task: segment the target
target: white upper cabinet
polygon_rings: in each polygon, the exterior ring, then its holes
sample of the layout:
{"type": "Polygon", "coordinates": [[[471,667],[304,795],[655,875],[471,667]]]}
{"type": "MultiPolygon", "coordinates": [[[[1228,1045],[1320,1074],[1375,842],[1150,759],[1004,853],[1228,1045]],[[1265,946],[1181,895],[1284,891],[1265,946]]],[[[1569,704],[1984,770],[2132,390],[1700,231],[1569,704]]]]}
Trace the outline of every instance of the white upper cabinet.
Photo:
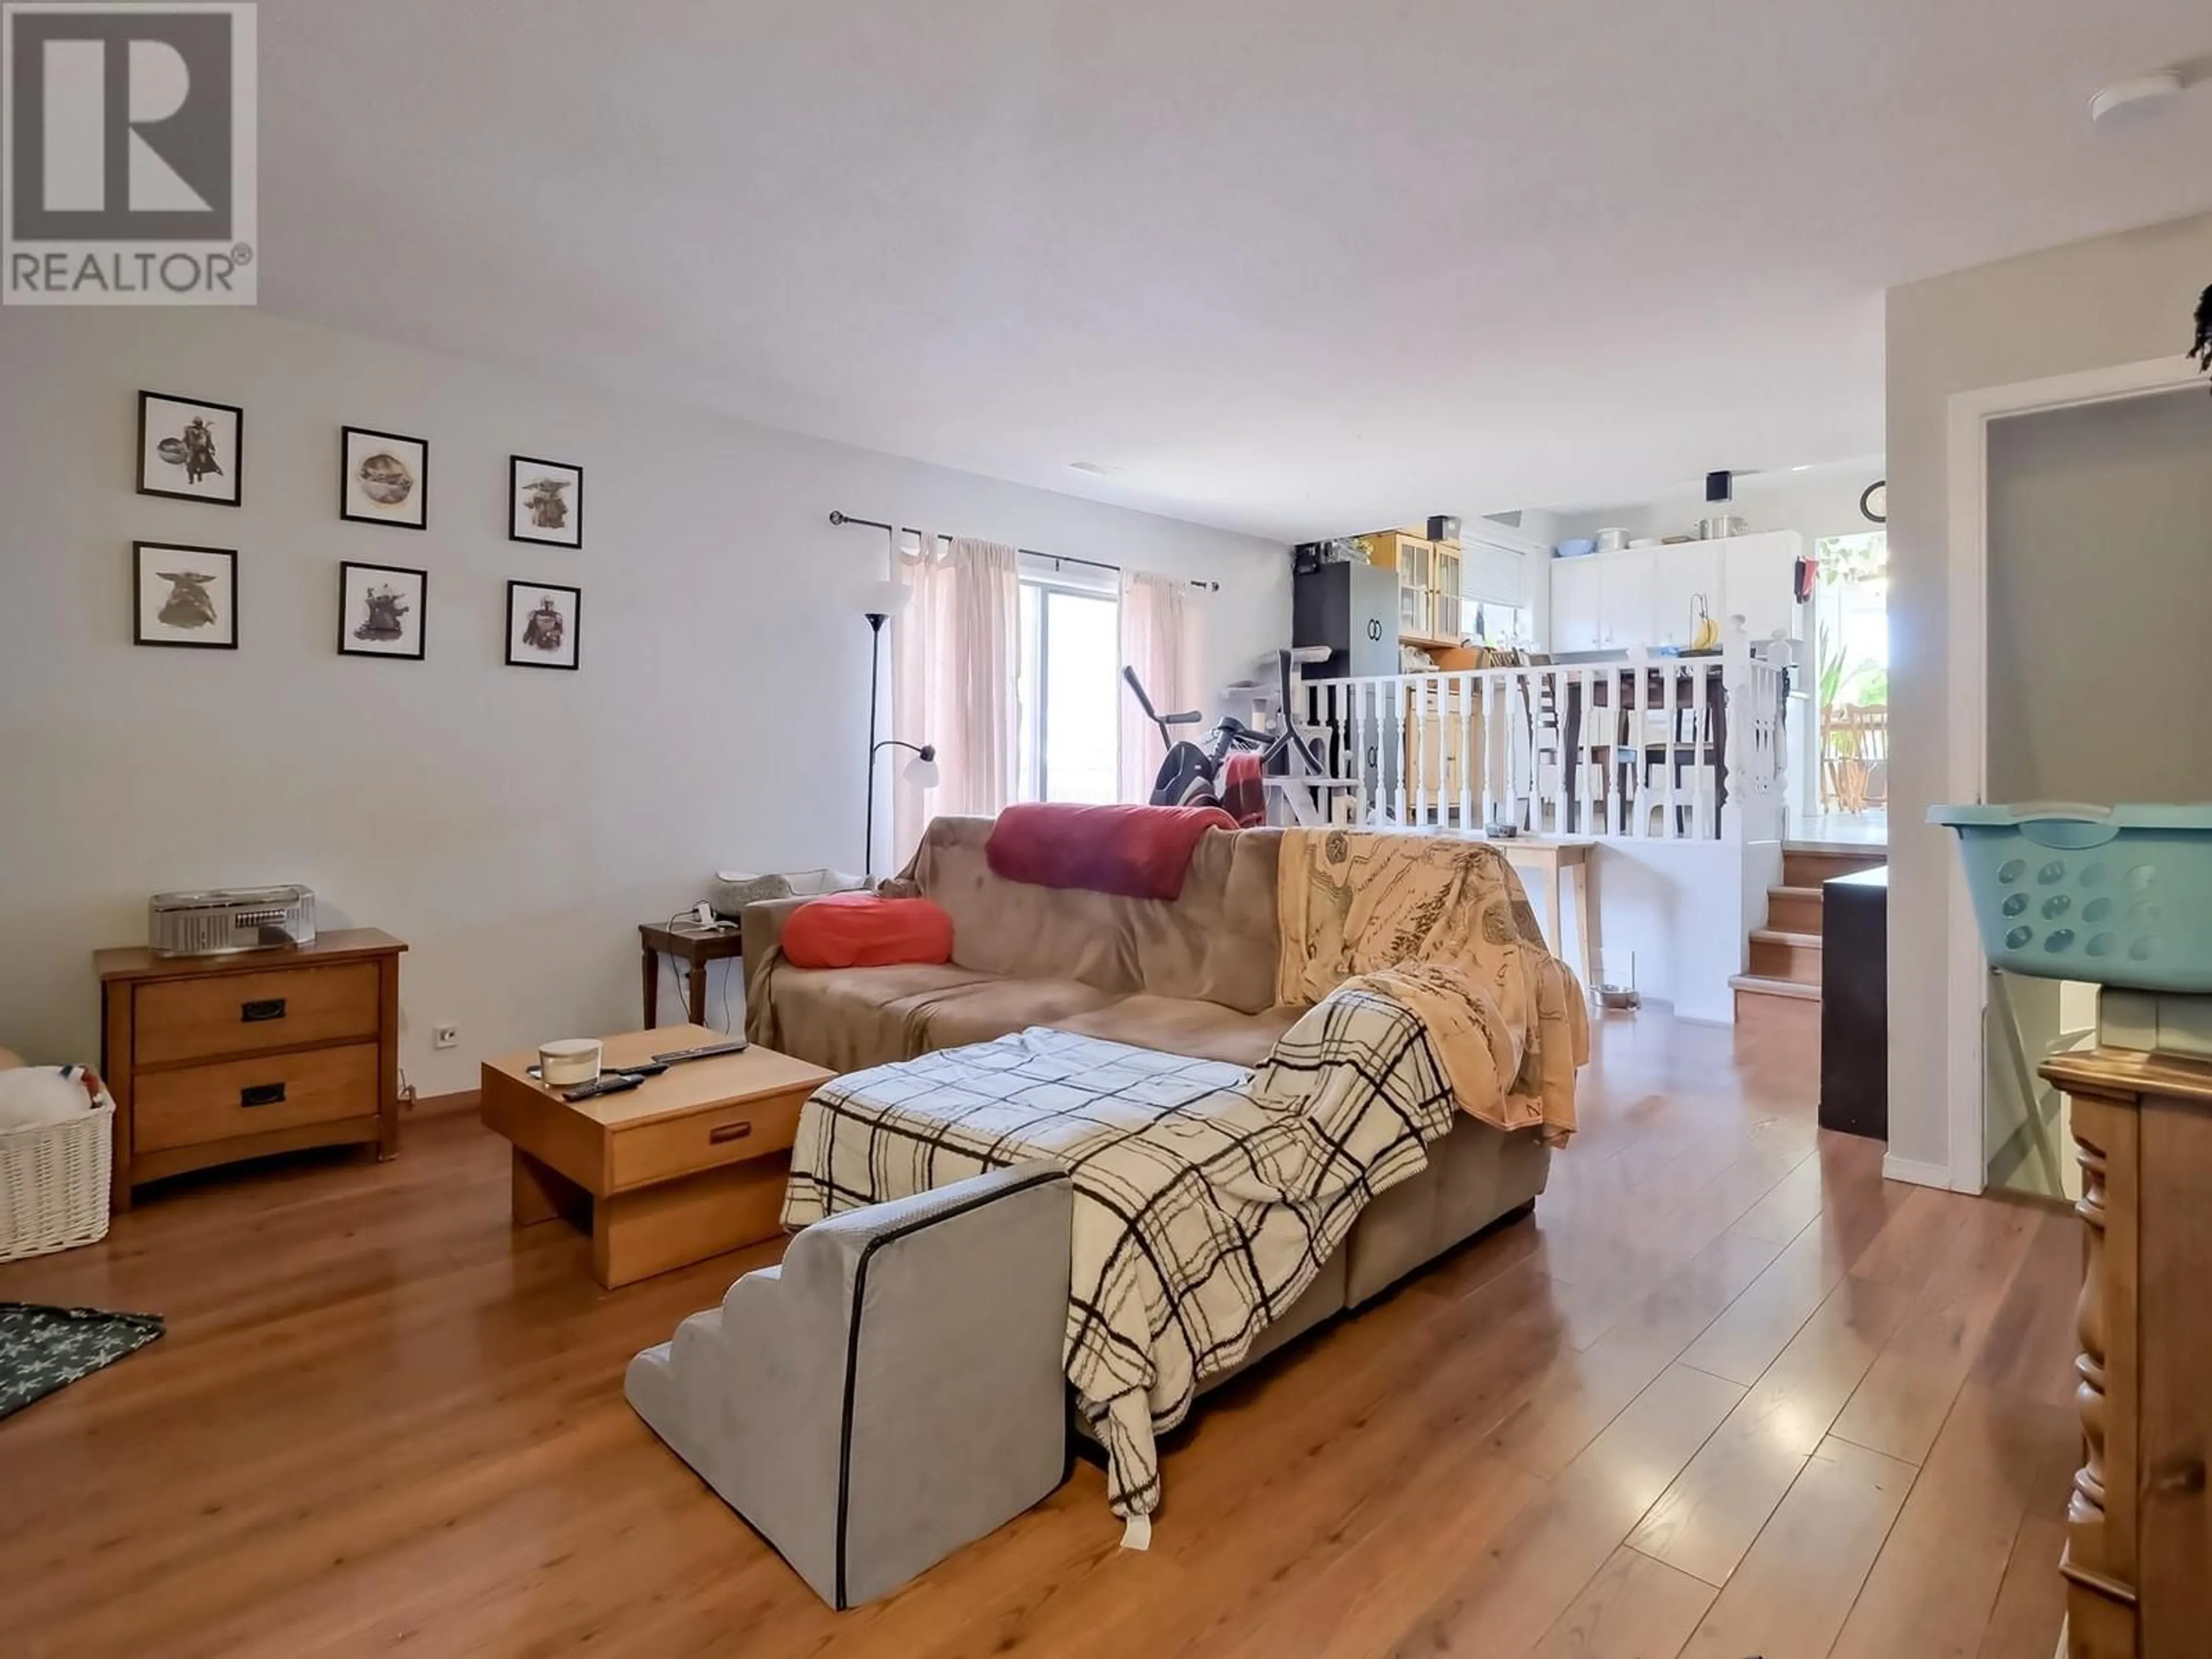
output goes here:
{"type": "Polygon", "coordinates": [[[1690,647],[1700,615],[1709,615],[1724,629],[1730,616],[1741,615],[1753,641],[1799,634],[1802,621],[1794,591],[1795,564],[1802,551],[1802,539],[1796,532],[1774,532],[1729,538],[1546,561],[1552,588],[1551,651],[1555,655],[1627,650],[1636,646],[1690,647]]]}
{"type": "Polygon", "coordinates": [[[1784,532],[1735,538],[1717,544],[1723,550],[1723,592],[1726,599],[1726,615],[1742,615],[1749,637],[1755,641],[1768,639],[1778,633],[1794,638],[1801,633],[1800,612],[1795,592],[1795,564],[1802,551],[1802,538],[1795,532],[1784,532]]]}
{"type": "Polygon", "coordinates": [[[1692,645],[1698,619],[1708,614],[1718,622],[1722,615],[1723,557],[1720,543],[1704,542],[1662,547],[1656,551],[1650,643],[1687,648],[1692,645]]]}
{"type": "Polygon", "coordinates": [[[1594,556],[1579,559],[1553,562],[1551,571],[1552,594],[1551,650],[1555,654],[1595,652],[1606,648],[1603,633],[1600,580],[1602,562],[1594,556]]]}
{"type": "Polygon", "coordinates": [[[1598,560],[1601,644],[1605,649],[1623,648],[1646,641],[1654,605],[1655,561],[1650,550],[1625,551],[1598,560]]]}

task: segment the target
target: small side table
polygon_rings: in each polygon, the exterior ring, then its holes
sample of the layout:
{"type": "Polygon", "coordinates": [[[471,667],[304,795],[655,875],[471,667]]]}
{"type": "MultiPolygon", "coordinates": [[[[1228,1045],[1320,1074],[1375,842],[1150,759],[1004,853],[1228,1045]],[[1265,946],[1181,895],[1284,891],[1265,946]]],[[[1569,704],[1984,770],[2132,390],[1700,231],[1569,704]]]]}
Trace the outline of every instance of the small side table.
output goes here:
{"type": "Polygon", "coordinates": [[[1534,872],[1545,890],[1547,940],[1555,956],[1565,962],[1565,926],[1571,908],[1576,941],[1576,957],[1569,963],[1577,970],[1584,996],[1595,1000],[1598,994],[1600,960],[1594,911],[1589,895],[1588,859],[1595,842],[1593,837],[1520,836],[1488,841],[1518,871],[1534,872]]]}
{"type": "Polygon", "coordinates": [[[708,963],[741,957],[742,930],[735,924],[702,927],[695,923],[647,923],[640,925],[643,1024],[648,1032],[657,1025],[660,954],[666,953],[688,963],[687,988],[688,1013],[691,1024],[704,1026],[708,963]]]}

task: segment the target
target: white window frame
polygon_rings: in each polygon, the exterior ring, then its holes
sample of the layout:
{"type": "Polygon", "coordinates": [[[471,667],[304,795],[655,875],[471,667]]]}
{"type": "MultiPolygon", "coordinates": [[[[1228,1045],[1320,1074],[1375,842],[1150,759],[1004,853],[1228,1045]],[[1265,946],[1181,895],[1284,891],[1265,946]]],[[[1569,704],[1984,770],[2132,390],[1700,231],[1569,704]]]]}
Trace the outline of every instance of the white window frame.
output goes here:
{"type": "MultiPolygon", "coordinates": [[[[1037,591],[1036,661],[1034,674],[1036,708],[1026,752],[1018,755],[1017,780],[1034,775],[1036,793],[1027,798],[1039,802],[1051,800],[1048,736],[1050,727],[1050,597],[1055,593],[1104,604],[1113,608],[1118,629],[1120,603],[1120,572],[1100,566],[1104,582],[1096,584],[1068,580],[1059,572],[1048,574],[1033,568],[1021,569],[1018,578],[1022,592],[1018,602],[1027,607],[1027,589],[1037,591]]],[[[1024,661],[1018,665],[1018,675],[1024,684],[1031,681],[1030,665],[1024,661]]]]}

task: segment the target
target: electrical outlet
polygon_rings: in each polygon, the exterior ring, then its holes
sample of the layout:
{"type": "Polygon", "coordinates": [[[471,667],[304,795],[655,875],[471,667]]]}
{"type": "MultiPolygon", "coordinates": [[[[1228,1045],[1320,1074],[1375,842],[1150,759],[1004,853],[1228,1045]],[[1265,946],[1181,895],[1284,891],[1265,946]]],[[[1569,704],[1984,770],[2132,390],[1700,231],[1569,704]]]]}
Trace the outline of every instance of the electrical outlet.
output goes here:
{"type": "Polygon", "coordinates": [[[452,1049],[459,1045],[459,1030],[455,1024],[441,1024],[434,1027],[433,1042],[434,1048],[437,1049],[452,1049]]]}

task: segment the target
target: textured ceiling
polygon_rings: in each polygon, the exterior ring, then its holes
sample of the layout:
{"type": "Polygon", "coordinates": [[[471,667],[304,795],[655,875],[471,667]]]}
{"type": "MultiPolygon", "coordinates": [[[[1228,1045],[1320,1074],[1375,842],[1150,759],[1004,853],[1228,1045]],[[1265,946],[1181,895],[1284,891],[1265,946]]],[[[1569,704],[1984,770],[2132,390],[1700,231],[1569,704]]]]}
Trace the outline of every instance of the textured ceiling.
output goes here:
{"type": "Polygon", "coordinates": [[[2212,86],[2120,131],[2091,129],[2085,103],[2102,82],[2212,53],[2205,0],[1678,0],[1666,6],[1313,0],[265,0],[262,7],[263,304],[293,315],[1016,480],[1284,538],[1534,502],[1632,498],[1713,467],[1780,467],[1881,450],[1882,289],[2000,256],[2212,207],[2212,86]]]}

